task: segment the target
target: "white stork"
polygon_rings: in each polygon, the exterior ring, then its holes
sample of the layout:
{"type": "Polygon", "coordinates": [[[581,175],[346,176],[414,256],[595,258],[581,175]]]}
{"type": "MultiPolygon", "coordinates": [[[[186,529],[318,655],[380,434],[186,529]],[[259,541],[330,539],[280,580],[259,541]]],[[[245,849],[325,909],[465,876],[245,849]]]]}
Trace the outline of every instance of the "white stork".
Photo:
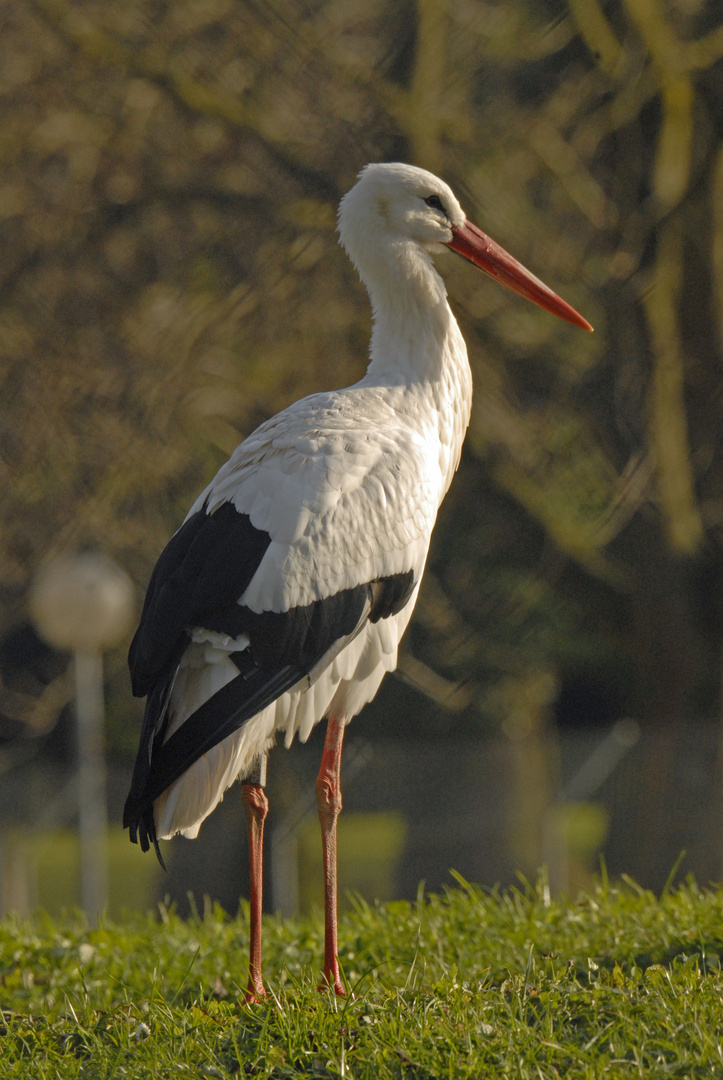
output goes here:
{"type": "Polygon", "coordinates": [[[281,731],[288,748],[296,733],[303,742],[322,717],[329,721],[316,789],[323,844],[325,883],[325,984],[343,995],[337,956],[336,915],[336,819],[341,808],[340,763],[344,726],[375,694],[385,673],[395,668],[399,643],[415,604],[438,509],[457,468],[470,415],[472,387],[466,348],[432,257],[449,248],[522,295],[578,327],[592,329],[584,319],[467,220],[450,187],[429,172],[403,164],[371,164],[341,202],[338,227],[342,243],[368,291],[375,316],[366,376],[349,388],[309,395],[270,419],[244,440],[200,496],[160,557],[152,577],[129,657],[134,693],[148,698],[124,824],[144,851],[177,833],[193,838],[233,781],[242,778],[252,864],[249,999],[265,996],[261,967],[261,879],[263,826],[268,806],[264,792],[266,756],[281,731]]]}

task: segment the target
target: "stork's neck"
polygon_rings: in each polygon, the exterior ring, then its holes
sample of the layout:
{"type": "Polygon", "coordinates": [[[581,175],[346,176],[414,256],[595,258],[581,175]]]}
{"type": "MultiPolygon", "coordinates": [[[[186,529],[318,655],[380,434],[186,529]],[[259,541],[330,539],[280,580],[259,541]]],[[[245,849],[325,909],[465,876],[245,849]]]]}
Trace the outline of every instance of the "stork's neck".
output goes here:
{"type": "Polygon", "coordinates": [[[382,388],[396,410],[406,415],[428,436],[437,433],[442,449],[440,465],[445,476],[445,490],[457,465],[471,410],[471,377],[465,344],[447,300],[445,285],[426,253],[411,245],[388,253],[389,258],[375,262],[374,273],[362,275],[371,298],[374,320],[370,350],[370,363],[362,385],[382,388]]]}
{"type": "Polygon", "coordinates": [[[448,304],[444,282],[434,268],[430,255],[415,243],[390,243],[386,249],[376,249],[373,263],[366,267],[361,259],[357,265],[370,296],[374,321],[370,350],[369,376],[391,385],[424,381],[434,382],[444,375],[444,368],[455,359],[454,350],[450,349],[450,339],[461,339],[456,323],[448,304]]]}

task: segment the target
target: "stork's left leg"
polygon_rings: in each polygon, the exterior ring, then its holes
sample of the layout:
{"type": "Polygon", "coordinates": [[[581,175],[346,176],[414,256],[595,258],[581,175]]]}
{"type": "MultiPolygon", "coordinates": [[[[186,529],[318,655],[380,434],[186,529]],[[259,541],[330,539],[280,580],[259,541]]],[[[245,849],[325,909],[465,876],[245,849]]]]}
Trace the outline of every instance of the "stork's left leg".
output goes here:
{"type": "Polygon", "coordinates": [[[340,767],[345,718],[343,714],[329,717],[321,765],[316,784],[316,796],[322,836],[325,886],[325,941],[324,978],[328,986],[332,986],[336,994],[342,996],[346,994],[340,978],[337,950],[337,872],[336,849],[336,821],[342,806],[340,784],[340,767]]]}
{"type": "Polygon", "coordinates": [[[250,954],[248,987],[245,995],[247,1002],[254,1002],[266,996],[262,978],[262,963],[261,958],[262,934],[263,886],[263,841],[264,823],[268,810],[268,801],[264,791],[264,785],[266,781],[266,756],[262,755],[257,771],[242,784],[242,799],[245,811],[248,831],[250,866],[250,954]]]}

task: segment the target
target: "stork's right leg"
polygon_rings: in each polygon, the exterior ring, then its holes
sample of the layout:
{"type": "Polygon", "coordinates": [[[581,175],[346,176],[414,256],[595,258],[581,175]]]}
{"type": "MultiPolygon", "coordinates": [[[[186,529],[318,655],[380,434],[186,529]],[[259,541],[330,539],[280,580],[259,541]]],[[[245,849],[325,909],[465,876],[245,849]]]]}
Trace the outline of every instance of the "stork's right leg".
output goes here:
{"type": "Polygon", "coordinates": [[[264,786],[266,779],[266,755],[261,758],[257,771],[242,784],[242,797],[247,821],[250,864],[250,954],[248,987],[245,995],[247,1002],[254,1002],[266,996],[262,978],[262,921],[263,899],[263,841],[264,823],[268,810],[268,801],[264,791],[264,786]]]}
{"type": "Polygon", "coordinates": [[[337,880],[336,829],[337,817],[342,807],[340,783],[340,768],[345,719],[344,715],[331,715],[328,720],[326,737],[320,770],[316,782],[316,796],[322,836],[325,886],[325,943],[324,978],[326,985],[331,987],[338,996],[345,996],[346,992],[341,981],[338,961],[337,938],[337,880]]]}

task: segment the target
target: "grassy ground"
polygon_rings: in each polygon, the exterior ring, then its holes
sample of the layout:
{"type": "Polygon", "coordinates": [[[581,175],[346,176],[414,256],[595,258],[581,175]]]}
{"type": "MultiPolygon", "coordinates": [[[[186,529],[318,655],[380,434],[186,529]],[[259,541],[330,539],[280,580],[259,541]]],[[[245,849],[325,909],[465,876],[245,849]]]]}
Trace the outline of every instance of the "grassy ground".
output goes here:
{"type": "Polygon", "coordinates": [[[345,976],[354,994],[343,1001],[316,990],[323,938],[318,920],[287,922],[269,919],[264,928],[269,1001],[252,1007],[242,1004],[247,934],[246,914],[232,922],[216,910],[187,923],[165,912],[161,921],[136,917],[90,930],[79,918],[0,923],[0,1001],[3,1021],[0,1042],[0,1077],[154,1078],[293,1077],[415,1078],[682,1077],[723,1076],[723,977],[718,954],[723,948],[723,892],[703,891],[690,883],[657,899],[631,885],[601,886],[575,904],[550,901],[544,887],[489,895],[462,884],[444,896],[371,908],[361,904],[341,922],[340,949],[345,976]]]}

